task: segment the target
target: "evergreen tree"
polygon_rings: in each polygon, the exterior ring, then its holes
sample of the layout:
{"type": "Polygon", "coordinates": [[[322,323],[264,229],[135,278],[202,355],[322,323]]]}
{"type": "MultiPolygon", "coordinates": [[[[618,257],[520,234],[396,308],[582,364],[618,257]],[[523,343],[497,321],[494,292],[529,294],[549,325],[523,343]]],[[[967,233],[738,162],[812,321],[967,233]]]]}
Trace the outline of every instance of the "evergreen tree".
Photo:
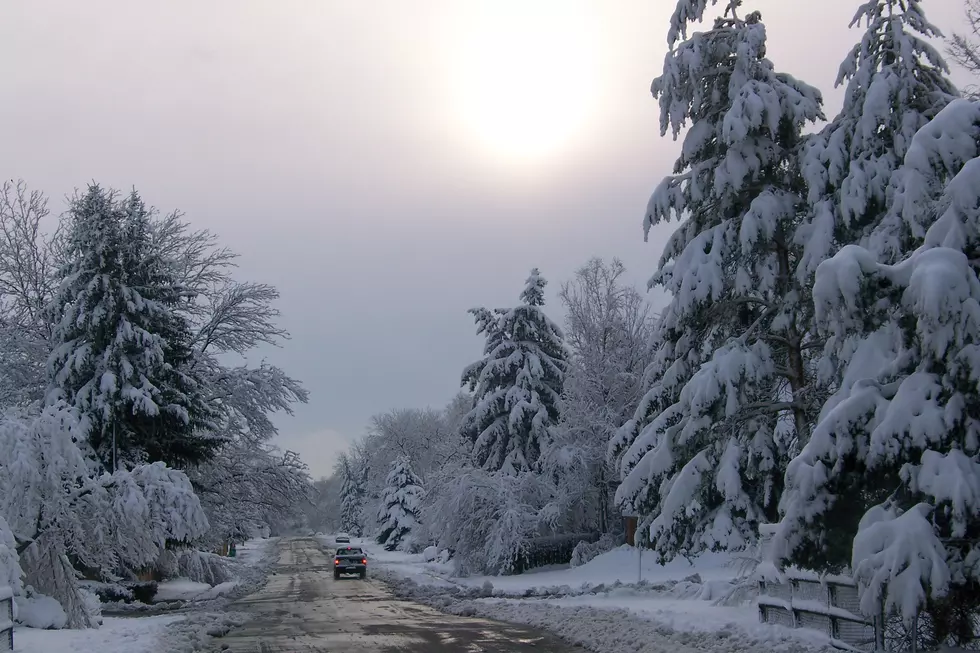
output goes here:
{"type": "Polygon", "coordinates": [[[546,281],[535,267],[531,272],[521,296],[522,303],[513,309],[472,309],[480,333],[486,335],[485,356],[464,370],[462,381],[475,395],[474,408],[465,416],[461,430],[465,438],[472,442],[474,463],[487,470],[516,474],[533,468],[548,440],[548,429],[558,421],[558,408],[566,366],[567,355],[560,327],[549,319],[542,310],[546,281]]]}
{"type": "Polygon", "coordinates": [[[918,0],[868,0],[861,3],[850,26],[865,24],[865,32],[840,65],[836,85],[846,84],[844,104],[835,118],[807,141],[801,163],[808,189],[811,212],[807,225],[799,235],[805,254],[799,274],[810,280],[819,263],[847,244],[860,243],[894,260],[909,246],[908,237],[914,233],[920,239],[925,230],[915,222],[908,224],[887,217],[895,172],[901,165],[914,134],[956,96],[956,89],[947,77],[948,66],[926,39],[941,36],[937,28],[928,22],[918,0]]]}
{"type": "MultiPolygon", "coordinates": [[[[821,263],[845,246],[856,243],[871,252],[875,261],[891,264],[905,257],[920,244],[932,212],[913,203],[925,201],[921,189],[939,187],[934,183],[907,176],[902,166],[917,133],[954,98],[956,90],[945,74],[948,66],[925,39],[940,34],[928,21],[918,1],[873,0],[862,3],[851,25],[865,24],[865,33],[841,65],[837,83],[848,82],[842,111],[820,132],[808,140],[802,164],[809,189],[810,219],[800,233],[806,244],[800,278],[811,278],[821,263]]],[[[854,533],[867,508],[881,502],[888,492],[886,479],[873,477],[860,456],[840,458],[836,464],[843,473],[836,479],[836,491],[847,495],[851,500],[835,504],[825,516],[844,532],[854,533]]],[[[821,332],[823,343],[818,382],[834,393],[821,413],[828,413],[855,380],[849,370],[865,336],[856,330],[841,330],[825,324],[821,332]]],[[[841,569],[851,562],[851,538],[834,536],[810,549],[802,543],[792,556],[801,564],[814,569],[841,569]]]]}
{"type": "Polygon", "coordinates": [[[110,470],[118,463],[126,466],[159,460],[174,466],[207,460],[222,442],[209,433],[214,412],[205,402],[200,381],[189,372],[192,361],[189,326],[176,310],[182,296],[168,261],[153,251],[150,232],[151,215],[135,192],[124,201],[118,201],[112,193],[94,185],[70,206],[67,260],[60,273],[62,281],[52,305],[55,322],[55,346],[47,362],[51,384],[48,401],[65,400],[79,412],[82,430],[98,459],[110,470]]]}
{"type": "Polygon", "coordinates": [[[980,192],[980,103],[956,99],[911,139],[898,180],[893,214],[914,234],[921,224],[929,227],[919,245],[892,264],[879,261],[874,251],[855,245],[847,246],[818,268],[814,292],[818,320],[831,340],[843,341],[851,352],[838,391],[824,407],[810,441],[788,468],[782,507],[785,514],[773,541],[774,558],[825,571],[851,570],[860,584],[862,610],[869,615],[895,611],[909,621],[924,607],[930,616],[931,645],[964,645],[975,638],[980,604],[980,386],[980,192]]]}
{"type": "Polygon", "coordinates": [[[611,443],[611,454],[619,460],[622,480],[616,499],[642,515],[639,532],[665,559],[709,549],[739,549],[756,538],[758,523],[775,521],[785,464],[797,443],[804,441],[819,404],[811,394],[812,372],[807,353],[811,338],[807,288],[794,276],[800,255],[796,232],[806,209],[796,159],[805,125],[822,117],[820,91],[777,71],[766,57],[766,32],[758,11],[739,17],[740,0],[731,0],[711,31],[696,33],[675,47],[675,41],[686,34],[687,23],[701,19],[709,3],[702,0],[680,0],[672,19],[663,74],[652,85],[660,104],[662,134],[670,128],[675,138],[685,124],[690,124],[673,174],[662,181],[650,200],[644,228],[672,218],[683,220],[667,244],[651,284],[661,285],[674,296],[655,327],[655,356],[646,374],[648,386],[632,420],[626,423],[611,443]]]}
{"type": "Polygon", "coordinates": [[[342,476],[342,485],[340,494],[341,504],[341,527],[344,532],[359,538],[363,533],[360,522],[361,516],[362,493],[360,477],[345,454],[340,460],[340,469],[342,476]]]}
{"type": "Polygon", "coordinates": [[[394,460],[381,497],[381,505],[378,516],[380,528],[376,541],[389,551],[393,551],[409,544],[408,536],[418,526],[420,509],[423,496],[421,481],[411,468],[408,458],[404,456],[394,460]]]}

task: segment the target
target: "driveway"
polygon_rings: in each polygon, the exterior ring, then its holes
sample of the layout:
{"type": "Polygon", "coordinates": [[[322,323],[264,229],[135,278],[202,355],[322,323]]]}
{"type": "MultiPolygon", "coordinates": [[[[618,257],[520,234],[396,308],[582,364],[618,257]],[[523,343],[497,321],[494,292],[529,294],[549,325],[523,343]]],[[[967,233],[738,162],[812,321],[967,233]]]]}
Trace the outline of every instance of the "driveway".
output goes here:
{"type": "Polygon", "coordinates": [[[395,598],[383,584],[370,578],[363,580],[353,577],[334,580],[332,570],[333,557],[314,538],[284,538],[278,543],[279,559],[265,586],[256,593],[236,602],[230,609],[255,615],[246,624],[217,641],[225,650],[237,653],[305,653],[510,653],[514,652],[563,653],[578,650],[550,635],[524,627],[480,619],[448,615],[429,607],[395,598]]]}

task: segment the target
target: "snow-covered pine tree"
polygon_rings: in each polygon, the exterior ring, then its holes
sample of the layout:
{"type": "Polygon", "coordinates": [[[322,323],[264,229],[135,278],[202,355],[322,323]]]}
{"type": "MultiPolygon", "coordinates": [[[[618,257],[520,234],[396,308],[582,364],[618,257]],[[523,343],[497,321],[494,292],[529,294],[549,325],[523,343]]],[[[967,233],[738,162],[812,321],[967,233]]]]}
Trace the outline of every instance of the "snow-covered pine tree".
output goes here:
{"type": "Polygon", "coordinates": [[[766,32],[758,11],[739,16],[740,0],[731,0],[711,31],[696,33],[675,47],[675,40],[686,35],[687,23],[701,19],[709,3],[704,0],[680,0],[672,18],[663,73],[651,86],[661,105],[661,133],[671,129],[675,139],[684,125],[690,123],[674,173],[660,184],[649,203],[644,229],[671,218],[684,219],[667,243],[651,285],[661,285],[674,295],[655,328],[655,357],[647,372],[647,391],[636,410],[611,443],[610,454],[619,460],[622,481],[616,499],[642,516],[638,532],[665,558],[717,548],[737,549],[755,540],[759,522],[775,521],[785,465],[794,446],[805,438],[815,409],[807,353],[811,320],[806,288],[795,279],[800,252],[796,237],[805,207],[796,158],[805,125],[822,118],[820,91],[777,71],[765,56],[766,32]]]}
{"type": "Polygon", "coordinates": [[[865,25],[865,32],[839,67],[836,85],[846,84],[844,102],[840,113],[818,133],[807,139],[801,160],[811,211],[807,225],[797,233],[805,250],[799,274],[810,281],[819,263],[847,244],[860,243],[894,260],[909,248],[906,239],[913,233],[920,239],[925,230],[914,223],[903,225],[901,220],[890,220],[890,229],[881,229],[889,205],[894,173],[900,167],[914,134],[955,97],[957,92],[947,76],[947,64],[926,39],[941,36],[937,28],[928,22],[918,0],[863,0],[851,22],[851,27],[865,25]]]}
{"type": "Polygon", "coordinates": [[[341,527],[344,532],[357,537],[362,536],[361,517],[362,491],[361,486],[361,477],[359,472],[350,461],[346,455],[342,455],[338,470],[342,476],[342,485],[340,494],[341,508],[341,527]]]}
{"type": "Polygon", "coordinates": [[[154,400],[159,409],[156,415],[137,411],[127,416],[128,426],[149,462],[162,461],[179,467],[208,460],[226,440],[216,434],[220,411],[210,404],[207,383],[197,371],[192,343],[193,337],[190,323],[181,311],[182,303],[192,299],[181,286],[175,271],[175,263],[158,250],[153,240],[152,213],[134,190],[121,207],[124,212],[124,236],[128,246],[124,251],[123,269],[127,275],[129,284],[144,301],[156,303],[161,310],[147,312],[146,330],[159,336],[163,354],[163,362],[152,381],[157,391],[154,400]]]}
{"type": "Polygon", "coordinates": [[[475,395],[474,407],[463,420],[462,434],[474,444],[472,453],[475,464],[487,470],[515,474],[532,469],[548,440],[548,429],[559,420],[558,408],[566,366],[567,354],[561,329],[543,312],[545,280],[534,267],[520,296],[522,303],[511,309],[472,309],[480,333],[486,335],[484,358],[464,369],[462,381],[475,395]]]}
{"type": "Polygon", "coordinates": [[[832,572],[850,567],[862,588],[861,608],[869,615],[894,610],[908,621],[924,607],[931,620],[932,644],[960,644],[976,635],[976,618],[980,610],[980,386],[980,153],[980,103],[955,99],[912,138],[899,176],[893,213],[908,224],[910,234],[923,225],[928,227],[921,245],[893,264],[880,263],[873,252],[856,245],[847,246],[817,269],[814,296],[819,324],[852,351],[838,393],[827,402],[808,444],[787,469],[782,508],[785,513],[773,539],[774,558],[832,572]]]}
{"type": "Polygon", "coordinates": [[[222,442],[208,432],[212,413],[202,395],[200,384],[186,369],[190,359],[190,328],[175,309],[181,293],[165,260],[158,258],[149,246],[149,213],[136,193],[119,202],[113,193],[94,185],[70,206],[67,261],[60,272],[62,281],[52,305],[55,323],[54,348],[48,360],[50,383],[48,402],[64,399],[80,413],[82,429],[96,455],[109,470],[117,464],[128,466],[155,459],[179,465],[206,459],[222,442]]]}
{"type": "MultiPolygon", "coordinates": [[[[847,244],[858,244],[874,252],[876,261],[895,263],[919,245],[930,211],[901,207],[906,175],[900,171],[915,134],[952,100],[956,91],[949,79],[945,62],[926,40],[940,33],[928,22],[918,1],[872,0],[862,3],[851,25],[865,25],[865,32],[839,68],[838,84],[847,83],[844,104],[839,114],[822,131],[807,140],[801,163],[809,190],[810,217],[799,235],[805,240],[803,261],[798,272],[801,279],[811,279],[820,264],[847,244]]],[[[845,332],[825,324],[821,334],[826,337],[817,381],[830,391],[847,393],[854,374],[847,371],[864,336],[856,332],[845,332]]],[[[839,477],[837,490],[851,497],[864,496],[864,500],[838,503],[831,518],[845,530],[854,530],[866,508],[879,502],[873,487],[877,482],[856,469],[839,477]]],[[[813,569],[838,569],[850,563],[851,539],[834,537],[810,550],[803,543],[793,556],[799,562],[813,569]]],[[[836,464],[864,465],[858,459],[840,459],[836,464]]],[[[826,413],[839,399],[839,394],[824,407],[826,413]]]]}
{"type": "Polygon", "coordinates": [[[381,498],[381,505],[378,516],[380,528],[376,541],[389,551],[404,549],[411,546],[411,532],[417,528],[423,495],[422,482],[412,470],[409,459],[403,456],[396,459],[391,466],[381,498]]]}

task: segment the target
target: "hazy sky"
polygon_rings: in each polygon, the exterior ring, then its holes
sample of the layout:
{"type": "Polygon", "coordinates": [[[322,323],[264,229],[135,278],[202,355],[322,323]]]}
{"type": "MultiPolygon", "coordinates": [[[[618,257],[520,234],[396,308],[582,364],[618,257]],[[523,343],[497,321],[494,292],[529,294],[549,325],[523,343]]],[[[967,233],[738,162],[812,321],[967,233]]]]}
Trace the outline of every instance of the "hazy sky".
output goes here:
{"type": "MultiPolygon", "coordinates": [[[[371,415],[393,407],[442,406],[458,388],[461,369],[481,353],[468,307],[513,304],[532,265],[550,280],[552,316],[562,318],[553,291],[592,255],[621,258],[639,285],[654,271],[667,229],[658,230],[645,245],[640,224],[649,194],[671,166],[679,145],[658,134],[658,111],[648,87],[662,67],[668,18],[675,4],[667,0],[377,0],[369,2],[322,0],[5,0],[0,32],[0,60],[5,63],[0,92],[0,177],[21,178],[52,196],[52,210],[61,212],[65,193],[92,180],[119,188],[138,187],[146,201],[165,211],[180,209],[194,225],[219,233],[222,242],[241,254],[239,279],[273,283],[281,292],[282,323],[294,336],[281,348],[261,352],[311,390],[310,404],[279,420],[282,446],[299,450],[315,475],[328,474],[337,452],[363,431],[371,415]]],[[[824,90],[830,116],[839,108],[841,94],[832,88],[838,64],[860,33],[846,28],[859,0],[747,0],[746,7],[761,8],[770,36],[769,55],[778,67],[824,90]]],[[[948,33],[962,21],[961,0],[924,0],[931,21],[948,33]]]]}

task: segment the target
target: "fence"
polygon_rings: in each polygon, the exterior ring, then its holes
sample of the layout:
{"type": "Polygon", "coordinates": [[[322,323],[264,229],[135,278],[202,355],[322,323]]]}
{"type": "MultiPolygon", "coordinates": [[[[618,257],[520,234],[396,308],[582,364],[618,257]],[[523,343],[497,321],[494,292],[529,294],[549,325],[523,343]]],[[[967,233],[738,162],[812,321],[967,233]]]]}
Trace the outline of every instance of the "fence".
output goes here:
{"type": "Polygon", "coordinates": [[[553,564],[566,564],[571,561],[573,552],[576,545],[581,542],[595,542],[601,536],[597,533],[580,533],[574,534],[548,536],[536,538],[530,541],[525,551],[518,555],[514,561],[511,573],[519,574],[528,569],[553,564]]]}
{"type": "Polygon", "coordinates": [[[0,651],[13,651],[13,639],[14,635],[13,630],[14,626],[13,621],[13,593],[10,588],[0,587],[0,651]]]}
{"type": "Polygon", "coordinates": [[[799,576],[795,577],[790,576],[786,582],[760,581],[759,612],[761,621],[796,628],[805,628],[822,631],[835,640],[851,647],[862,649],[873,649],[875,642],[875,629],[873,623],[860,615],[857,586],[847,578],[836,578],[830,580],[799,576]]]}
{"type": "MultiPolygon", "coordinates": [[[[874,623],[861,615],[857,585],[848,577],[819,577],[816,573],[786,571],[785,582],[760,581],[758,603],[760,621],[795,628],[805,628],[824,632],[836,641],[853,648],[873,650],[876,642],[876,629],[874,623]]],[[[759,527],[763,559],[768,559],[768,549],[771,543],[774,528],[770,525],[764,525],[759,527]]]]}

